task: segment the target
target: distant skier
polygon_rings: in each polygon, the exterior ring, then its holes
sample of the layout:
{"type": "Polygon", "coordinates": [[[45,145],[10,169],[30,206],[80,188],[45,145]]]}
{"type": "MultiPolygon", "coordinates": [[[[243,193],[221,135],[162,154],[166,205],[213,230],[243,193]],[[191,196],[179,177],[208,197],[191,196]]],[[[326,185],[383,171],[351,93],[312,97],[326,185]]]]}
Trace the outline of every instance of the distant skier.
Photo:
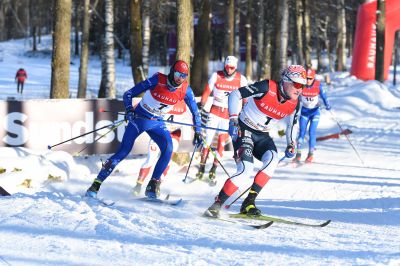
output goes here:
{"type": "Polygon", "coordinates": [[[294,162],[300,162],[301,158],[301,151],[306,133],[308,124],[309,124],[309,150],[308,155],[305,161],[308,163],[312,163],[314,156],[314,152],[316,144],[316,132],[319,121],[320,115],[320,108],[319,97],[321,97],[327,110],[330,110],[331,108],[323,87],[319,80],[315,80],[316,71],[308,68],[307,73],[307,84],[303,90],[300,98],[302,106],[301,111],[301,115],[299,121],[299,135],[297,141],[297,153],[294,162]]]}
{"type": "MultiPolygon", "coordinates": [[[[203,92],[200,104],[204,107],[210,94],[213,93],[213,102],[208,115],[207,126],[227,130],[229,126],[228,97],[231,92],[239,88],[247,85],[247,79],[237,71],[238,59],[233,56],[227,56],[224,63],[224,69],[221,71],[214,72],[211,76],[203,92]]],[[[205,171],[205,166],[209,153],[209,149],[204,144],[201,154],[200,168],[196,176],[198,179],[202,179],[205,171]]],[[[222,157],[226,141],[229,136],[227,133],[222,132],[218,132],[218,145],[217,149],[219,157],[222,157]]],[[[217,130],[207,129],[205,138],[208,146],[210,147],[217,130]]],[[[218,162],[216,158],[214,158],[213,165],[209,173],[209,179],[214,181],[218,162]]]]}
{"type": "Polygon", "coordinates": [[[255,206],[255,199],[265,185],[272,176],[277,166],[279,161],[277,149],[273,140],[269,135],[269,131],[272,123],[270,122],[280,120],[288,116],[288,121],[286,133],[287,146],[285,152],[285,157],[292,158],[295,156],[295,137],[294,126],[297,122],[297,118],[300,107],[298,99],[306,82],[306,72],[303,66],[297,65],[291,65],[282,71],[281,80],[278,82],[271,80],[263,80],[247,86],[240,88],[229,95],[229,113],[230,117],[229,132],[234,142],[235,154],[237,158],[237,172],[229,179],[225,183],[223,187],[215,199],[215,202],[205,211],[204,215],[212,217],[218,217],[222,204],[239,189],[239,184],[247,182],[249,176],[253,176],[254,162],[254,158],[259,160],[264,164],[254,177],[253,183],[246,198],[241,205],[240,212],[244,214],[258,216],[262,212],[255,206]],[[240,113],[238,108],[240,100],[246,98],[248,101],[240,113]]]}
{"type": "Polygon", "coordinates": [[[16,73],[15,80],[17,83],[17,93],[21,93],[22,94],[23,92],[25,80],[27,79],[27,72],[22,68],[20,68],[16,73]]]}
{"type": "Polygon", "coordinates": [[[158,198],[160,190],[160,177],[168,165],[171,158],[173,147],[170,133],[167,129],[165,123],[162,119],[172,109],[174,105],[184,100],[192,113],[195,133],[194,140],[199,143],[201,134],[201,122],[193,92],[187,81],[189,68],[185,61],[177,60],[172,66],[168,75],[157,73],[150,78],[139,83],[129,90],[124,93],[123,99],[126,110],[125,118],[128,122],[119,150],[104,163],[101,170],[91,186],[87,189],[86,195],[90,197],[96,197],[102,183],[112,172],[119,162],[123,160],[130,152],[136,139],[141,133],[146,132],[157,145],[162,152],[155,166],[151,179],[146,188],[145,195],[150,198],[158,198]],[[132,105],[132,99],[142,93],[145,93],[135,110],[132,105]]]}
{"type": "MultiPolygon", "coordinates": [[[[134,195],[139,195],[142,187],[142,185],[149,174],[152,168],[155,164],[160,154],[160,150],[154,140],[150,139],[149,143],[147,156],[146,160],[142,165],[140,169],[136,184],[133,190],[134,195]]],[[[172,107],[174,108],[167,114],[168,118],[165,120],[172,121],[181,121],[180,119],[187,110],[185,101],[181,101],[172,107]]],[[[167,124],[167,128],[170,132],[172,138],[173,148],[173,152],[176,152],[179,147],[179,143],[181,138],[181,131],[182,125],[175,124],[169,123],[171,124],[167,124]]],[[[162,174],[160,181],[164,179],[168,172],[170,167],[169,164],[162,174]]]]}

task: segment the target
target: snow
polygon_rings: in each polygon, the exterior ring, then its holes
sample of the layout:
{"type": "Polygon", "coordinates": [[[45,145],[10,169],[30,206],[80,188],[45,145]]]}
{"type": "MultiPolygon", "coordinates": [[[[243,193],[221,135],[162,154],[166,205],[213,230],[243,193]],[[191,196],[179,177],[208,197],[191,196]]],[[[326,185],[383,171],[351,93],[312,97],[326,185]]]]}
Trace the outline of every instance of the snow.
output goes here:
{"type": "MultiPolygon", "coordinates": [[[[107,207],[81,197],[99,172],[102,162],[110,155],[100,155],[76,157],[61,151],[30,150],[23,148],[0,148],[0,167],[7,170],[0,175],[0,185],[13,195],[0,198],[0,265],[236,265],[400,265],[400,181],[399,148],[400,126],[398,115],[400,104],[399,87],[392,87],[372,81],[364,83],[345,73],[334,73],[332,86],[327,89],[333,112],[322,111],[318,132],[319,136],[340,132],[335,118],[342,127],[354,131],[348,138],[342,137],[318,142],[315,163],[296,168],[286,159],[280,165],[257,199],[257,205],[265,214],[314,223],[332,219],[331,224],[324,228],[312,228],[275,223],[267,229],[255,230],[249,227],[199,217],[210,204],[227,177],[220,166],[217,171],[218,184],[214,188],[199,180],[188,185],[181,182],[185,175],[180,166],[173,164],[161,188],[163,195],[170,194],[172,198],[184,198],[183,204],[173,207],[142,202],[132,196],[131,191],[137,177],[141,163],[146,159],[142,156],[130,156],[120,164],[102,186],[98,197],[115,202],[114,206],[107,207]]],[[[3,56],[0,69],[0,87],[3,99],[10,96],[18,98],[13,82],[14,72],[22,65],[27,69],[29,78],[23,98],[47,97],[50,77],[49,56],[31,57],[24,56],[24,40],[0,43],[3,56]]],[[[118,96],[131,84],[130,69],[120,62],[116,63],[118,96]]],[[[90,63],[89,76],[94,96],[99,79],[100,66],[97,58],[90,63]]],[[[229,173],[235,173],[235,166],[228,152],[221,161],[229,173]]],[[[79,64],[71,65],[71,84],[77,84],[77,71],[79,64]]],[[[284,136],[275,140],[282,156],[285,145],[284,136]]],[[[195,176],[199,158],[197,154],[188,176],[195,176]]],[[[238,200],[228,212],[238,212],[242,200],[238,200]]],[[[210,158],[206,170],[212,165],[210,158]]]]}

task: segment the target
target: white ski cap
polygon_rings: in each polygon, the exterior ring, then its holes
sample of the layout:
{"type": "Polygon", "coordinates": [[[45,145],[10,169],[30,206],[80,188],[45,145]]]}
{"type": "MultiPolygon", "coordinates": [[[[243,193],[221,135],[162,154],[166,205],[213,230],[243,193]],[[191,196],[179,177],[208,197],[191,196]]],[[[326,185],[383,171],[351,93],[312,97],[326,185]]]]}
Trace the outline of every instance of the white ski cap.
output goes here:
{"type": "Polygon", "coordinates": [[[236,68],[237,68],[238,60],[235,56],[227,56],[225,60],[225,61],[224,65],[226,66],[227,65],[232,66],[236,68]]]}

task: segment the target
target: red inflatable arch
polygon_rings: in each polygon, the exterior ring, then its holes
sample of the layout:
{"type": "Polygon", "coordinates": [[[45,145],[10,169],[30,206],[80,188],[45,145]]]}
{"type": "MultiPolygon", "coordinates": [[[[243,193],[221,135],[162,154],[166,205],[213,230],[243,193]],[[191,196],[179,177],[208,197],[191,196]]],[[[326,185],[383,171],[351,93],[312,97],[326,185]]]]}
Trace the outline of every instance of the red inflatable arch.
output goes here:
{"type": "MultiPolygon", "coordinates": [[[[351,74],[362,80],[371,80],[375,79],[375,67],[376,45],[376,20],[377,0],[362,4],[358,9],[356,29],[351,70],[351,74]]],[[[397,30],[400,30],[400,0],[386,0],[386,16],[385,39],[384,69],[385,79],[388,79],[389,67],[391,62],[394,43],[395,34],[397,30]]]]}

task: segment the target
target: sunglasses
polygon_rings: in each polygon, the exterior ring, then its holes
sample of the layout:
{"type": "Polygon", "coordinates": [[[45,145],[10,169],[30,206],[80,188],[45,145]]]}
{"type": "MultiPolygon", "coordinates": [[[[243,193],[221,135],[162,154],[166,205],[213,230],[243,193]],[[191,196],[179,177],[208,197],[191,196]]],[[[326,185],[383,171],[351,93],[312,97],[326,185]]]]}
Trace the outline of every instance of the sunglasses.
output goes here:
{"type": "Polygon", "coordinates": [[[295,82],[291,82],[293,86],[297,89],[301,89],[305,86],[303,84],[295,82]]]}
{"type": "Polygon", "coordinates": [[[307,78],[307,80],[313,80],[315,78],[307,78]]]}
{"type": "Polygon", "coordinates": [[[177,71],[175,71],[174,74],[175,77],[179,78],[183,78],[183,79],[187,78],[188,74],[179,72],[177,71]]]}
{"type": "Polygon", "coordinates": [[[237,68],[233,66],[225,66],[225,69],[228,70],[234,70],[237,68]]]}

